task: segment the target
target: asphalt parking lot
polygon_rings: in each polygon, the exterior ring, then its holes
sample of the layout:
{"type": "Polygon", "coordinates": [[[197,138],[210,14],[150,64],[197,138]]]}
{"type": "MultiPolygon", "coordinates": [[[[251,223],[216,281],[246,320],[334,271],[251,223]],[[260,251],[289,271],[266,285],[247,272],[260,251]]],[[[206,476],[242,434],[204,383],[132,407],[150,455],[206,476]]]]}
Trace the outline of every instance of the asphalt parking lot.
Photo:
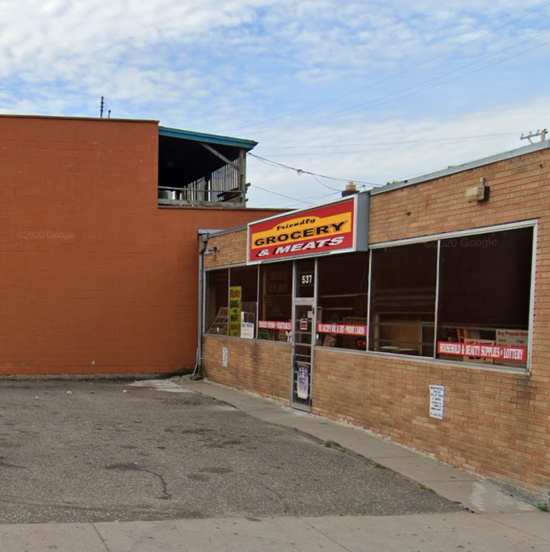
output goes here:
{"type": "Polygon", "coordinates": [[[192,392],[167,393],[145,386],[132,386],[129,382],[51,381],[1,382],[0,388],[0,523],[135,521],[228,517],[261,518],[276,516],[390,515],[458,511],[460,507],[399,475],[323,444],[293,430],[266,423],[243,413],[230,406],[192,392]]]}

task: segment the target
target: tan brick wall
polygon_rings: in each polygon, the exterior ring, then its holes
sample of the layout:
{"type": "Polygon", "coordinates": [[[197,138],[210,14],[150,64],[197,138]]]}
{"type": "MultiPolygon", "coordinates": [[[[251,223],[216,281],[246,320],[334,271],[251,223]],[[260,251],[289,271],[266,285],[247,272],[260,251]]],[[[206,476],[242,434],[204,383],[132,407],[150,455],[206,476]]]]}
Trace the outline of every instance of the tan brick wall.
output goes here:
{"type": "Polygon", "coordinates": [[[208,378],[212,380],[235,388],[249,390],[277,400],[284,404],[289,404],[290,392],[291,357],[291,346],[284,343],[273,343],[266,341],[208,336],[203,337],[203,364],[208,378]],[[223,367],[222,356],[224,346],[228,349],[228,367],[223,367]]]}
{"type": "Polygon", "coordinates": [[[548,382],[527,376],[485,371],[478,369],[364,355],[354,355],[316,348],[314,368],[313,413],[363,426],[395,441],[435,455],[439,459],[485,476],[489,476],[543,498],[549,485],[548,458],[550,447],[548,408],[548,382]],[[445,385],[445,411],[443,421],[429,417],[429,385],[445,385]]]}
{"type": "MultiPolygon", "coordinates": [[[[536,290],[531,374],[517,374],[453,365],[322,349],[316,349],[314,366],[313,412],[363,426],[403,444],[434,455],[444,461],[511,486],[546,501],[550,484],[550,270],[550,151],[543,150],[428,182],[371,197],[370,242],[375,243],[532,219],[538,219],[536,290]],[[429,418],[429,388],[430,384],[445,385],[445,418],[441,420],[429,418]],[[468,203],[464,196],[466,188],[478,184],[481,176],[492,189],[488,203],[468,203]]],[[[258,342],[216,339],[217,349],[207,337],[208,344],[205,348],[205,363],[213,378],[236,387],[252,390],[266,395],[287,397],[290,384],[290,348],[284,359],[282,354],[258,355],[258,342]],[[230,370],[220,368],[222,341],[249,365],[239,376],[237,366],[230,370]],[[262,384],[250,376],[252,367],[262,375],[262,384]]],[[[236,255],[231,262],[244,260],[245,233],[234,234],[236,255]]],[[[231,250],[231,237],[227,236],[224,246],[231,250]]],[[[259,344],[260,350],[277,345],[259,344]]]]}
{"type": "Polygon", "coordinates": [[[204,255],[204,264],[205,268],[242,263],[246,262],[247,241],[247,230],[243,229],[210,238],[208,242],[208,248],[218,246],[220,251],[204,255]]]}
{"type": "Polygon", "coordinates": [[[550,485],[550,272],[550,151],[544,150],[437,180],[371,197],[370,242],[375,243],[531,219],[539,220],[532,375],[521,375],[462,367],[361,355],[349,355],[318,349],[315,356],[314,412],[367,427],[396,441],[436,455],[440,459],[485,476],[489,476],[546,500],[550,485]],[[445,385],[445,418],[441,421],[429,417],[429,384],[445,385]],[[487,203],[468,203],[464,197],[466,187],[478,184],[482,176],[491,188],[491,197],[487,203]]]}
{"type": "Polygon", "coordinates": [[[550,203],[550,150],[543,150],[446,177],[371,197],[370,226],[369,243],[375,243],[445,232],[454,231],[535,218],[548,223],[546,216],[550,203]],[[487,185],[491,187],[490,201],[481,203],[468,203],[464,196],[467,187],[479,185],[480,177],[485,177],[487,185]]]}

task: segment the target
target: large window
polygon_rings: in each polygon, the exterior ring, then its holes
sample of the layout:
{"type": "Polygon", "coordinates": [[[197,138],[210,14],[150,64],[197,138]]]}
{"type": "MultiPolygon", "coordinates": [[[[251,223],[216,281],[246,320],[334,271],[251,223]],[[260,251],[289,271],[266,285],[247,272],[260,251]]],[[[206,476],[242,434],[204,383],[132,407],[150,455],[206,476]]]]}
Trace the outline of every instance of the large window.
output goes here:
{"type": "Polygon", "coordinates": [[[438,358],[500,365],[525,366],[527,360],[533,231],[532,227],[442,240],[441,249],[438,336],[438,358]]]}
{"type": "Polygon", "coordinates": [[[370,331],[370,350],[390,353],[425,356],[434,356],[434,336],[437,264],[437,242],[430,241],[424,243],[385,248],[373,251],[372,259],[370,331]]]}
{"type": "Polygon", "coordinates": [[[258,329],[258,338],[279,341],[290,341],[292,313],[292,276],[293,262],[287,262],[261,265],[261,276],[260,303],[258,329]]]}
{"type": "Polygon", "coordinates": [[[323,346],[362,350],[366,350],[367,309],[369,254],[365,253],[358,254],[325,256],[318,260],[318,274],[317,345],[323,346]]]}
{"type": "Polygon", "coordinates": [[[226,269],[222,270],[211,271],[207,273],[207,291],[206,314],[206,331],[210,334],[228,335],[229,321],[228,294],[228,281],[229,271],[226,269]]]}
{"type": "Polygon", "coordinates": [[[525,369],[528,365],[534,226],[525,224],[481,233],[464,233],[394,245],[390,243],[375,246],[371,252],[320,256],[317,260],[307,259],[210,271],[207,278],[206,333],[292,343],[293,275],[296,271],[295,294],[297,299],[317,297],[316,312],[316,346],[412,356],[489,366],[525,369]]]}
{"type": "Polygon", "coordinates": [[[258,267],[246,267],[244,268],[236,268],[230,269],[229,306],[229,316],[230,320],[229,331],[229,335],[237,337],[250,338],[255,338],[255,331],[257,315],[258,277],[258,267]]]}

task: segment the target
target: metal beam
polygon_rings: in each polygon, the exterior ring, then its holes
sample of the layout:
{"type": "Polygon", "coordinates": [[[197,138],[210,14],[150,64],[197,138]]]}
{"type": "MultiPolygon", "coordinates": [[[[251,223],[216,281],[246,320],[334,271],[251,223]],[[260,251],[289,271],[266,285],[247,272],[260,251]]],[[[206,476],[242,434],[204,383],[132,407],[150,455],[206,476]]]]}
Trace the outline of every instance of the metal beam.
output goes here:
{"type": "Polygon", "coordinates": [[[209,151],[214,155],[232,167],[240,173],[240,170],[238,165],[228,159],[212,147],[209,145],[203,142],[199,142],[199,144],[209,151]]]}

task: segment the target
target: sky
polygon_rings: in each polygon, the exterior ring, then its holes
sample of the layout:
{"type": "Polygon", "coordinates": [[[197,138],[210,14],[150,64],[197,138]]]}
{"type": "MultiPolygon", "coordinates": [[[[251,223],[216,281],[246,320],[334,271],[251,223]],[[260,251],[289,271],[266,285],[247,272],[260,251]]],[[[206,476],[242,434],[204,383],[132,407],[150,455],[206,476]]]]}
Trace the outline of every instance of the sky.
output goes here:
{"type": "Polygon", "coordinates": [[[336,199],[349,181],[368,189],[528,145],[521,136],[550,126],[550,2],[497,0],[273,0],[0,0],[0,113],[76,116],[99,116],[100,97],[104,95],[112,117],[155,119],[165,126],[256,140],[259,144],[248,158],[249,206],[302,207],[336,199]]]}

